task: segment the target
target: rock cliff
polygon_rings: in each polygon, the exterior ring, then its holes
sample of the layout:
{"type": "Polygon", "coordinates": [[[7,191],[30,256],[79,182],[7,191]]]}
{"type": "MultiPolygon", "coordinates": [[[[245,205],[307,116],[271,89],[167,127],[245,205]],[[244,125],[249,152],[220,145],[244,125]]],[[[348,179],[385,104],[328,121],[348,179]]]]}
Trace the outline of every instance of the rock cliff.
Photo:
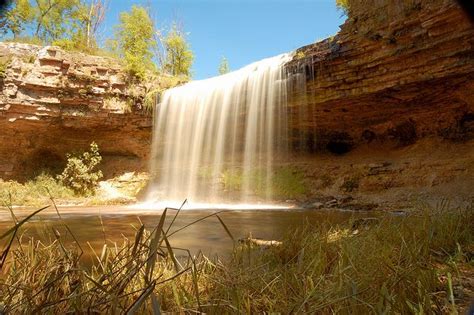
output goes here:
{"type": "Polygon", "coordinates": [[[410,144],[420,138],[437,136],[446,139],[464,141],[474,137],[474,27],[454,0],[410,0],[406,1],[386,0],[351,0],[348,20],[335,37],[298,49],[295,59],[287,66],[293,80],[290,96],[290,109],[296,135],[303,136],[305,143],[299,144],[309,150],[327,149],[336,153],[343,153],[363,143],[389,143],[395,146],[410,144]]]}
{"type": "Polygon", "coordinates": [[[59,168],[64,164],[66,153],[86,149],[93,140],[98,143],[104,158],[104,170],[107,175],[114,175],[119,171],[130,169],[138,170],[146,168],[146,162],[149,149],[152,123],[151,115],[140,109],[140,103],[146,90],[145,86],[128,82],[119,61],[111,58],[66,52],[56,47],[44,47],[15,43],[0,43],[0,61],[3,66],[0,75],[0,129],[0,178],[20,178],[34,176],[37,170],[43,168],[59,168]]]}
{"type": "MultiPolygon", "coordinates": [[[[474,137],[474,27],[454,0],[351,0],[349,17],[336,36],[299,49],[287,68],[291,78],[289,101],[290,120],[295,137],[295,147],[310,151],[329,151],[340,154],[365,145],[390,149],[411,144],[422,138],[437,138],[449,142],[471,142],[474,137]]],[[[129,83],[119,61],[109,58],[66,52],[58,48],[0,42],[0,178],[21,178],[33,175],[34,171],[46,167],[55,169],[64,163],[66,153],[87,148],[90,142],[97,141],[104,157],[103,170],[110,177],[125,171],[146,169],[152,130],[151,115],[142,110],[140,103],[147,87],[129,83]]]]}

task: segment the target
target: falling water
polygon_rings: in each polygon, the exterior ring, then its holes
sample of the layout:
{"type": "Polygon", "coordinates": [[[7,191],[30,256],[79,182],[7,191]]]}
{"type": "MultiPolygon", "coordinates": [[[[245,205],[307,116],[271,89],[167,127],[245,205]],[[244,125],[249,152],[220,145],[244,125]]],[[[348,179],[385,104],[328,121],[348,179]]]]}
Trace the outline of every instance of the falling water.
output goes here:
{"type": "Polygon", "coordinates": [[[262,200],[270,201],[272,197],[272,189],[271,180],[274,161],[284,156],[288,149],[286,104],[287,98],[287,80],[283,65],[291,59],[291,54],[284,54],[254,63],[239,70],[220,76],[204,80],[196,81],[166,91],[156,108],[151,163],[152,181],[147,198],[149,202],[166,201],[173,205],[186,199],[192,203],[247,203],[262,200]],[[238,192],[229,193],[226,186],[232,185],[232,181],[237,181],[239,186],[238,192]],[[258,199],[255,193],[255,181],[258,181],[260,190],[258,199]]]}

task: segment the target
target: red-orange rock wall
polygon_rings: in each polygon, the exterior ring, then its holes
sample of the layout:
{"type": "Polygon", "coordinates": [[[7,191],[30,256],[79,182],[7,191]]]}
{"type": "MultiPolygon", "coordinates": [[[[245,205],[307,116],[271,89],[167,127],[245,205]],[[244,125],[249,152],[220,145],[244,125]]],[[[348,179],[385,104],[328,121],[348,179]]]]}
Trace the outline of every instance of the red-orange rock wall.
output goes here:
{"type": "Polygon", "coordinates": [[[301,48],[288,68],[294,80],[290,96],[290,110],[295,130],[303,133],[310,149],[325,149],[336,143],[350,147],[369,142],[392,142],[396,145],[408,144],[422,137],[438,136],[452,140],[470,140],[474,134],[474,27],[464,13],[453,0],[410,1],[352,0],[349,17],[337,36],[318,43],[301,48]]]}
{"type": "MultiPolygon", "coordinates": [[[[287,67],[291,77],[288,109],[296,146],[312,151],[327,150],[342,153],[366,142],[372,146],[387,145],[400,146],[412,143],[423,137],[435,137],[458,142],[467,141],[474,138],[474,27],[454,0],[352,0],[349,18],[335,37],[299,49],[294,60],[287,67]]],[[[65,52],[57,48],[20,44],[0,43],[0,62],[9,65],[0,73],[0,178],[19,178],[29,176],[43,166],[55,167],[65,162],[65,153],[86,149],[93,140],[98,143],[104,157],[103,169],[108,177],[129,170],[145,170],[151,143],[152,117],[138,109],[137,95],[143,95],[145,87],[131,85],[124,74],[119,61],[109,58],[65,52]]]]}
{"type": "Polygon", "coordinates": [[[66,153],[88,149],[90,142],[95,141],[99,145],[104,161],[102,166],[106,175],[111,176],[126,170],[146,170],[151,137],[152,121],[151,115],[137,109],[136,95],[143,95],[145,87],[129,84],[119,61],[109,58],[66,52],[54,47],[44,47],[14,43],[0,43],[0,61],[7,66],[0,81],[0,128],[0,178],[16,178],[21,179],[35,176],[37,171],[46,168],[59,168],[65,164],[66,153]]]}

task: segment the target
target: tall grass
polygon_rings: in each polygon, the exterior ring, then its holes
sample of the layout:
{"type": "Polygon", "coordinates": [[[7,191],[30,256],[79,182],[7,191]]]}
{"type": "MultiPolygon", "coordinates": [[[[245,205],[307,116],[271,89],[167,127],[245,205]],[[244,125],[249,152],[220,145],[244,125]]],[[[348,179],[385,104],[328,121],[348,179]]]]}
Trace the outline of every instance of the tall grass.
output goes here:
{"type": "MultiPolygon", "coordinates": [[[[26,206],[39,206],[49,202],[48,192],[60,199],[71,199],[75,197],[74,192],[61,184],[56,179],[49,175],[45,174],[41,174],[34,179],[28,181],[23,184],[15,181],[4,181],[0,179],[0,201],[4,201],[8,204],[26,206]]],[[[4,204],[0,202],[0,206],[4,206],[4,204]]]]}
{"type": "MultiPolygon", "coordinates": [[[[264,249],[236,243],[232,257],[222,261],[217,259],[211,260],[201,255],[193,256],[187,251],[173,247],[169,237],[184,230],[173,231],[172,225],[180,211],[176,211],[170,226],[165,226],[165,219],[172,209],[165,210],[153,230],[147,231],[143,226],[137,227],[135,239],[125,239],[122,245],[105,243],[101,251],[96,253],[91,267],[87,267],[81,258],[82,249],[74,242],[65,242],[67,234],[58,227],[53,231],[49,242],[20,238],[16,227],[1,236],[2,240],[15,240],[19,242],[15,249],[7,249],[8,258],[3,266],[0,284],[0,302],[5,312],[14,313],[115,313],[204,312],[212,314],[243,313],[372,314],[405,314],[454,313],[460,302],[452,296],[452,281],[456,282],[460,264],[473,269],[474,212],[472,206],[464,209],[422,209],[408,217],[384,217],[369,226],[352,222],[338,226],[321,223],[317,226],[305,226],[288,234],[282,241],[282,245],[264,249]]],[[[233,236],[223,221],[218,219],[233,241],[233,236]]]]}

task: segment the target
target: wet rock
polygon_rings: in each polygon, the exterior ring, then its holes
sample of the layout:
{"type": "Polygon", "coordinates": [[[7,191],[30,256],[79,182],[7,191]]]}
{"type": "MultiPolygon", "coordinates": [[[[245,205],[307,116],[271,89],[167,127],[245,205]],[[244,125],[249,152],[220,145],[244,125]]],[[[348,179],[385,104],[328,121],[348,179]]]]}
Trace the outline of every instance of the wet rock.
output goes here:
{"type": "Polygon", "coordinates": [[[334,200],[331,200],[325,203],[325,207],[329,208],[333,208],[339,205],[338,201],[336,199],[332,199],[334,200]]]}
{"type": "Polygon", "coordinates": [[[312,208],[317,209],[322,209],[324,207],[324,203],[320,202],[315,202],[311,204],[312,208]]]}
{"type": "Polygon", "coordinates": [[[390,211],[389,213],[395,216],[408,216],[408,212],[403,210],[396,210],[394,211],[390,211]]]}
{"type": "Polygon", "coordinates": [[[238,240],[240,244],[244,244],[257,247],[263,248],[267,248],[275,246],[281,246],[282,242],[281,241],[271,240],[265,240],[258,238],[253,238],[250,236],[246,238],[242,238],[238,240]]]}
{"type": "Polygon", "coordinates": [[[354,200],[355,199],[351,196],[342,196],[338,198],[337,197],[337,201],[339,205],[343,205],[348,203],[354,200]]]}

